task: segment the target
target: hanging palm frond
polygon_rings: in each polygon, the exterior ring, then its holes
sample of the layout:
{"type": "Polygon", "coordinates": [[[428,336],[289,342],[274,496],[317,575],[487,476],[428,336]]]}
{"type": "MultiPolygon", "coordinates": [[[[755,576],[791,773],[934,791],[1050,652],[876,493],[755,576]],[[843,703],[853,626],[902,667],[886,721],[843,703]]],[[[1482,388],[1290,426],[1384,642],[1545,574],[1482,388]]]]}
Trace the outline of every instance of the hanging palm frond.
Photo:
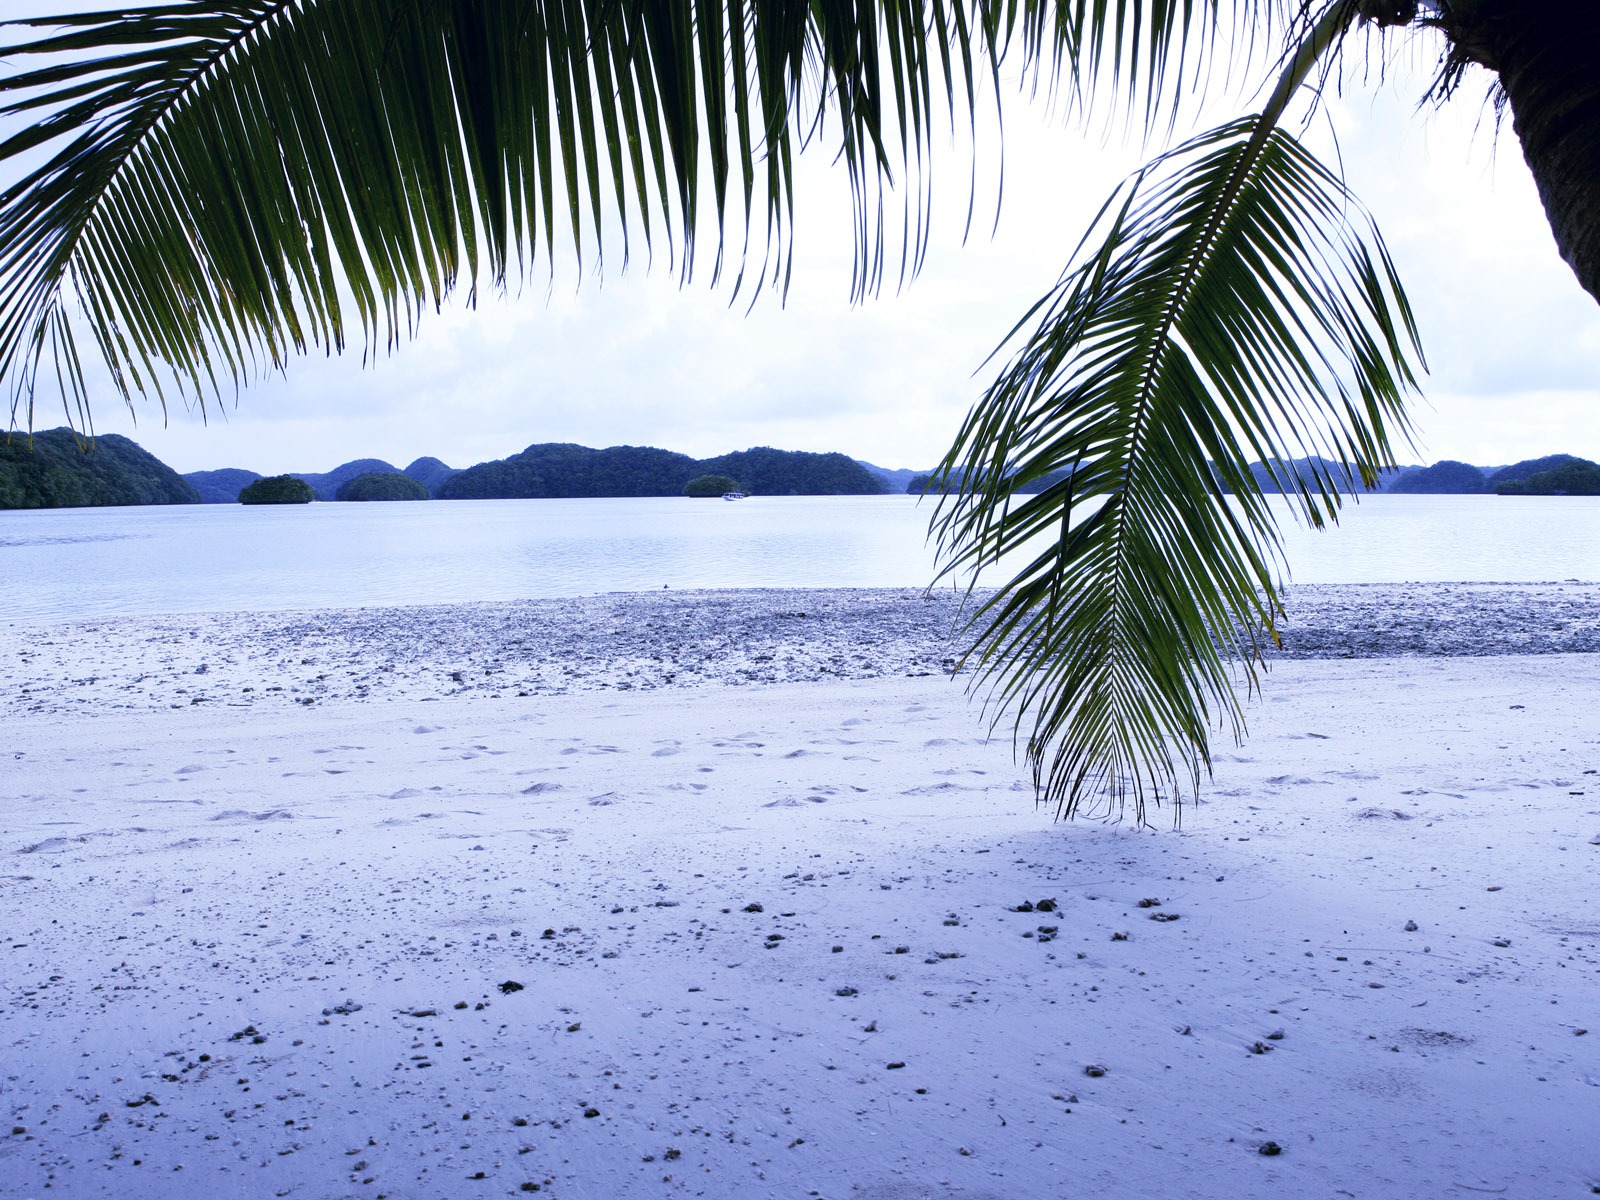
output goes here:
{"type": "Polygon", "coordinates": [[[1276,524],[1249,464],[1264,461],[1314,525],[1391,460],[1391,436],[1405,428],[1404,403],[1420,359],[1411,312],[1381,240],[1345,188],[1294,139],[1257,116],[1213,130],[1158,160],[1113,197],[1059,285],[1020,324],[1021,348],[970,415],[942,469],[971,487],[945,496],[935,522],[949,575],[991,568],[1004,556],[1025,563],[971,618],[974,652],[992,701],[1014,715],[1041,793],[1065,815],[1102,800],[1117,812],[1130,799],[1141,822],[1150,803],[1181,795],[1209,771],[1209,734],[1219,724],[1240,733],[1241,713],[1228,660],[1241,662],[1249,684],[1279,611],[1276,524]],[[1319,466],[1305,481],[1273,467],[1302,454],[1349,464],[1358,478],[1319,466]],[[1013,495],[1018,486],[1066,469],[1066,476],[1036,496],[1013,495]]]}
{"type": "Polygon", "coordinates": [[[787,283],[795,152],[808,140],[826,138],[848,172],[854,197],[855,295],[880,287],[887,259],[884,191],[901,171],[909,214],[900,270],[916,270],[927,237],[929,148],[941,107],[956,121],[977,109],[980,61],[994,78],[1010,46],[1020,45],[1023,72],[1042,63],[1077,95],[1102,78],[1151,109],[1236,29],[1272,30],[1306,5],[1295,0],[810,0],[179,0],[102,12],[0,21],[0,124],[29,123],[0,144],[0,378],[11,390],[12,421],[30,417],[41,374],[86,418],[81,338],[88,336],[125,398],[177,389],[200,402],[312,349],[390,348],[459,285],[500,287],[559,240],[597,264],[611,229],[626,262],[635,235],[690,273],[696,238],[707,226],[719,239],[743,229],[737,279],[754,253],[752,281],[787,283]]]}
{"type": "Polygon", "coordinates": [[[500,286],[561,239],[581,261],[599,261],[607,228],[647,239],[669,238],[667,254],[688,277],[697,233],[766,221],[767,263],[781,271],[791,213],[795,144],[831,121],[856,196],[857,290],[872,286],[882,272],[881,190],[897,160],[886,141],[898,131],[902,159],[926,149],[935,93],[973,95],[974,30],[963,5],[924,0],[890,6],[662,0],[182,0],[112,12],[6,22],[7,31],[43,31],[0,50],[7,60],[43,63],[0,78],[0,120],[32,122],[0,144],[0,162],[13,177],[0,192],[0,378],[12,385],[13,419],[30,408],[41,365],[56,364],[69,397],[84,398],[77,336],[85,327],[125,396],[179,387],[201,400],[309,349],[391,346],[461,282],[500,286]],[[716,211],[701,219],[704,187],[716,211]]]}

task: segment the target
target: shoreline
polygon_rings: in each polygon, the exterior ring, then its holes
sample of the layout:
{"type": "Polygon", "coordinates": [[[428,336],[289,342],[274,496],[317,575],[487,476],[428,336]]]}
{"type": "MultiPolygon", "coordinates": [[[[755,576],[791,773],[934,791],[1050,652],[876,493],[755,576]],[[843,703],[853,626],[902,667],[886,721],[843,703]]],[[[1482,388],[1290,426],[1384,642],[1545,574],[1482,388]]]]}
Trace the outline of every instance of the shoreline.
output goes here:
{"type": "MultiPolygon", "coordinates": [[[[189,706],[266,707],[352,701],[534,696],[950,675],[962,645],[950,635],[962,612],[963,595],[914,589],[768,589],[638,593],[466,604],[96,618],[56,625],[0,625],[0,716],[167,709],[189,706]]],[[[1267,664],[1297,659],[1451,657],[1600,653],[1600,587],[1587,583],[1302,585],[1289,589],[1282,648],[1268,652],[1267,664]]]]}

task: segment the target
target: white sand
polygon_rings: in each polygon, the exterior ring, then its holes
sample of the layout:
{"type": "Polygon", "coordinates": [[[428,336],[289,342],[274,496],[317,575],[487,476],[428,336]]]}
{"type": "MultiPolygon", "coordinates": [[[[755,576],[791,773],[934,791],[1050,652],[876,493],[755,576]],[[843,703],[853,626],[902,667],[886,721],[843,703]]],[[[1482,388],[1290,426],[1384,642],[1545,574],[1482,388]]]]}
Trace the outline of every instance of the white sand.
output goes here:
{"type": "MultiPolygon", "coordinates": [[[[895,641],[892,613],[877,644],[773,637],[770,665],[747,645],[705,652],[698,686],[632,690],[653,653],[523,647],[541,671],[573,672],[527,698],[417,633],[453,623],[460,647],[493,645],[513,672],[501,606],[431,611],[405,642],[394,613],[355,618],[193,618],[0,631],[7,768],[0,790],[0,1196],[297,1197],[660,1196],[986,1199],[1577,1196],[1600,1184],[1600,659],[1585,655],[1287,661],[1275,667],[1243,749],[1222,755],[1209,802],[1187,813],[1181,832],[1053,823],[947,677],[937,637],[895,641]],[[789,655],[833,681],[733,686],[789,655]],[[288,619],[325,630],[317,645],[284,640],[288,619]],[[1048,897],[1058,912],[1013,912],[1048,897]]],[[[569,611],[618,638],[642,611],[620,599],[569,611]]],[[[655,642],[692,658],[684,622],[660,622],[655,642]]]]}

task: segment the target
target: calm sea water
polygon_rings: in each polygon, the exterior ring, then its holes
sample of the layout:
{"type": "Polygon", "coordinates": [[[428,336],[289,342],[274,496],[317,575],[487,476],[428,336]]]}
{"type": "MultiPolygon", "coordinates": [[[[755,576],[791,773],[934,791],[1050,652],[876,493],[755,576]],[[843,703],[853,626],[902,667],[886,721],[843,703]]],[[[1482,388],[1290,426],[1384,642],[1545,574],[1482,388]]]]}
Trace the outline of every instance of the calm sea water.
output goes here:
{"type": "MultiPolygon", "coordinates": [[[[252,507],[229,505],[0,512],[0,620],[40,623],[109,615],[435,603],[689,588],[924,586],[934,578],[934,554],[924,539],[931,506],[908,496],[756,498],[734,503],[680,499],[481,501],[252,507]]],[[[1287,523],[1286,550],[1293,582],[1600,580],[1600,501],[1587,498],[1369,497],[1347,511],[1339,528],[1321,534],[1287,523]]]]}

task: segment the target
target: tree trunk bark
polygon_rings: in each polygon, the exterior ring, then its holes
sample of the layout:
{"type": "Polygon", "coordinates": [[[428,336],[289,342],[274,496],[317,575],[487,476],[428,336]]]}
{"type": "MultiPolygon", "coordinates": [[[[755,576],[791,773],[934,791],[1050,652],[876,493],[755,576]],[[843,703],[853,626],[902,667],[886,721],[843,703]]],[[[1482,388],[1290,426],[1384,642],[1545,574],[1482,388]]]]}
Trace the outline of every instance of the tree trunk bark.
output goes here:
{"type": "Polygon", "coordinates": [[[1459,0],[1445,5],[1439,21],[1460,55],[1497,73],[1513,114],[1513,125],[1534,178],[1561,256],[1570,265],[1582,287],[1600,302],[1600,12],[1594,0],[1459,0]]]}

